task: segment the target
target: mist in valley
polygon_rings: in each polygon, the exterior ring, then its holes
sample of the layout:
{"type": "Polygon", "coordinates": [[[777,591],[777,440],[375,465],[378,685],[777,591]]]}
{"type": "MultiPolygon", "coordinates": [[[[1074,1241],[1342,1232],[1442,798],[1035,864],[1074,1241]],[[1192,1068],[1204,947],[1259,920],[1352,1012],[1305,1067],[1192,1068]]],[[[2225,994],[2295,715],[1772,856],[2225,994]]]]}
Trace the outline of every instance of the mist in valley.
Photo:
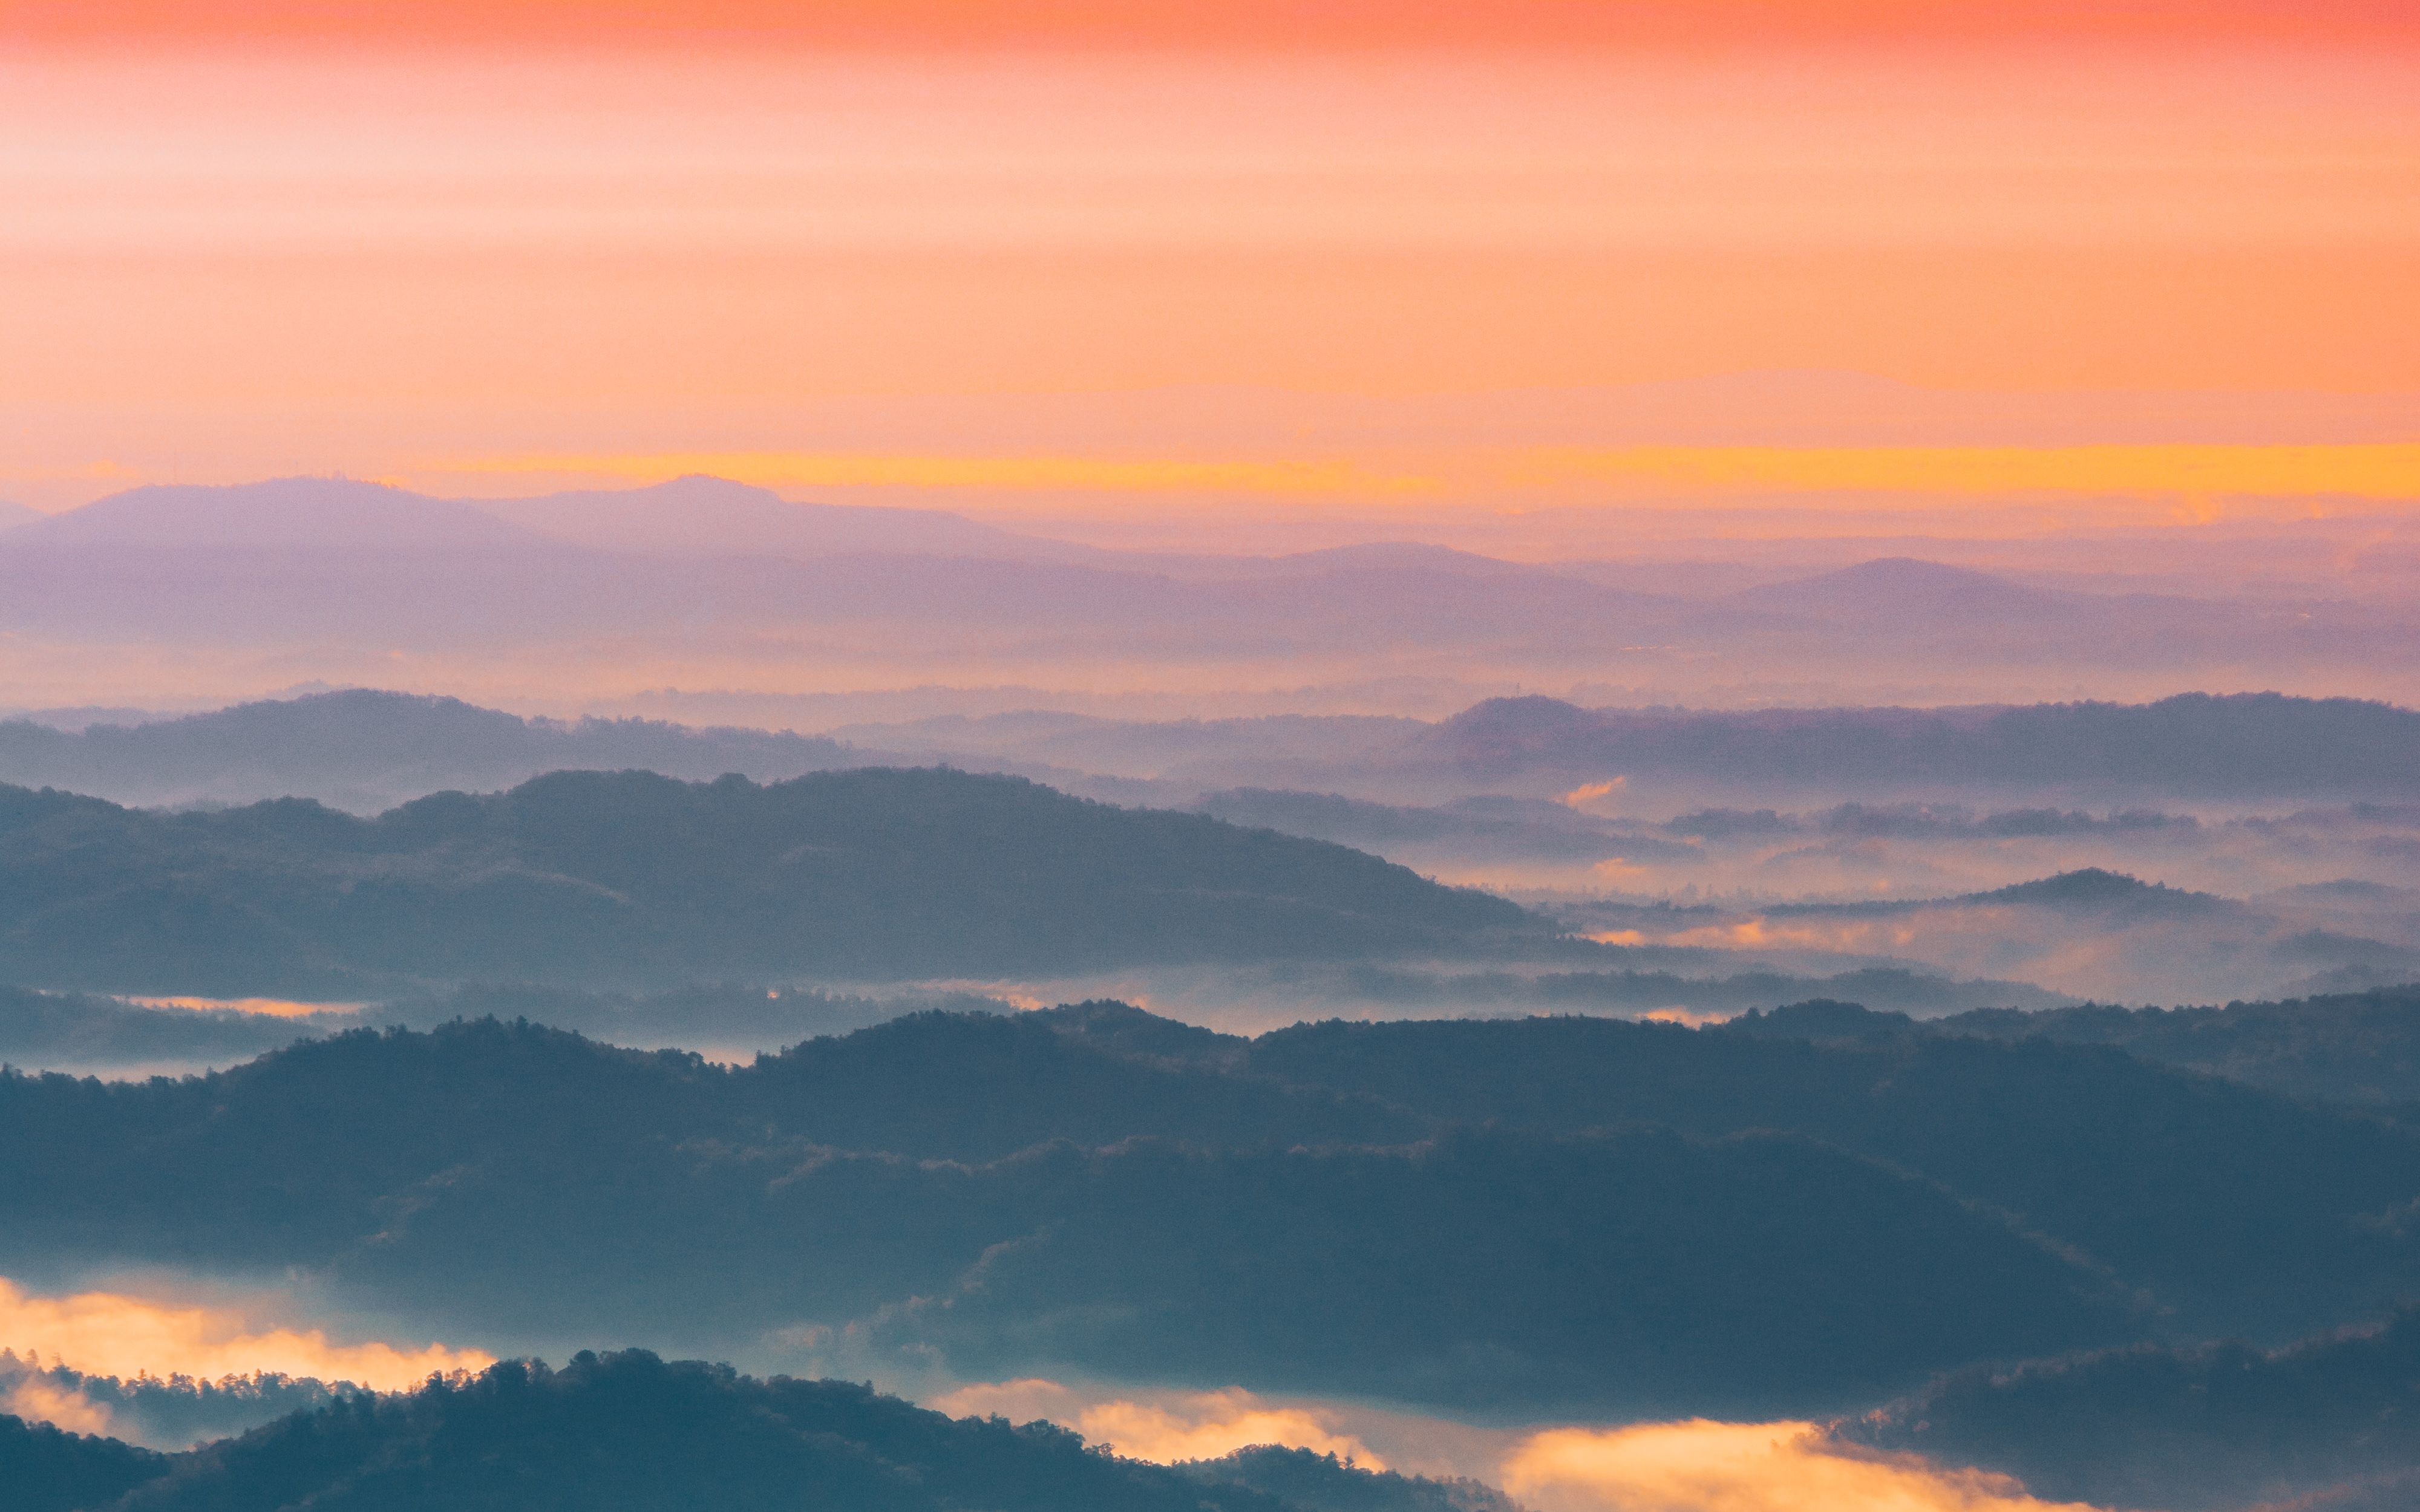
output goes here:
{"type": "MultiPolygon", "coordinates": [[[[2399,1339],[2420,1146],[2420,717],[2385,701],[2402,654],[2387,599],[2327,621],[1891,559],[1816,572],[1638,576],[1394,547],[1233,560],[1124,553],[902,511],[816,512],[724,484],[440,507],[399,490],[300,481],[246,490],[155,490],[0,533],[0,567],[33,584],[7,651],[86,686],[0,725],[0,1119],[18,1155],[0,1185],[0,1412],[81,1436],[94,1485],[241,1473],[226,1437],[344,1420],[370,1443],[622,1392],[713,1435],[761,1411],[908,1443],[914,1409],[1061,1424],[1146,1477],[1122,1490],[1423,1512],[1895,1504],[1947,1508],[2113,1505],[2156,1483],[2196,1508],[2250,1505],[2156,1461],[2183,1420],[2113,1449],[2024,1427],[2023,1392],[2080,1390],[2138,1357],[2188,1376],[2228,1347],[2256,1373],[2335,1368],[2328,1338],[2399,1339]],[[2096,649],[2149,636],[2172,658],[2095,668],[2096,649]],[[862,1381],[894,1397],[803,1396],[788,1377],[862,1381]]],[[[2335,1419],[2296,1420],[2254,1469],[2280,1495],[2336,1485],[2335,1419]]]]}

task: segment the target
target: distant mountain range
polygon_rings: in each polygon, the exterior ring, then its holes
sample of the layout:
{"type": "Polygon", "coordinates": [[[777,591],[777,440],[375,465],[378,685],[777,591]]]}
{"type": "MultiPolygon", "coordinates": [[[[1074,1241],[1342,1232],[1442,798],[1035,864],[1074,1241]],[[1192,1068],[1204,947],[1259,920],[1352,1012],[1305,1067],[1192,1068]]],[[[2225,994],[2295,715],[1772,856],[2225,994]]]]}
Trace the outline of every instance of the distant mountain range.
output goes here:
{"type": "Polygon", "coordinates": [[[1607,661],[1660,674],[1711,656],[1745,667],[1815,669],[1850,660],[1901,669],[2112,666],[2192,680],[2199,670],[2366,666],[2408,671],[2420,660],[2410,617],[2361,605],[2091,594],[2028,587],[1962,568],[1900,558],[1708,598],[1638,591],[1566,571],[1423,546],[1380,543],[1275,559],[1149,556],[1049,542],[932,511],[799,504],[723,479],[684,478],[644,488],[490,501],[442,500],[363,481],[298,478],[225,487],[147,486],[0,531],[0,630],[111,641],[166,636],[207,644],[310,644],[324,660],[350,648],[489,649],[622,635],[744,636],[781,626],[878,626],[894,655],[941,649],[974,632],[1139,657],[1322,656],[1392,661],[1419,647],[1496,678],[1523,666],[1599,676],[1607,661]]]}
{"type": "Polygon", "coordinates": [[[916,555],[1036,562],[1118,562],[1117,553],[997,529],[950,513],[932,510],[790,502],[768,489],[695,474],[647,486],[615,490],[580,490],[520,498],[468,501],[472,507],[527,531],[584,548],[671,557],[769,556],[805,561],[829,556],[916,555]]]}
{"type": "Polygon", "coordinates": [[[58,515],[0,514],[0,530],[13,525],[7,548],[179,548],[280,552],[334,549],[371,554],[462,554],[528,548],[543,539],[587,549],[646,555],[815,557],[871,554],[951,555],[1011,560],[1070,561],[1115,554],[1001,530],[940,511],[792,503],[767,489],[706,476],[689,476],[651,486],[615,490],[582,490],[511,499],[446,500],[379,484],[331,478],[291,478],[235,486],[154,486],[135,488],[58,515]]]}
{"type": "MultiPolygon", "coordinates": [[[[1844,964],[1863,951],[1880,951],[1945,978],[2014,977],[2080,1000],[2200,1002],[2321,995],[2420,982],[2420,892],[2380,886],[2377,898],[2347,897],[2338,887],[2291,888],[2243,900],[2150,883],[2101,868],[2083,868],[2001,887],[1931,899],[1774,903],[1752,906],[1646,904],[1563,899],[1540,905],[1579,934],[1629,940],[1641,949],[1728,937],[1764,949],[1769,969],[1810,970],[1828,954],[1844,964]]],[[[1887,1004],[1931,1017],[1916,1001],[1887,1004]]],[[[2037,1006],[2010,997],[2002,1007],[2037,1006]]]]}
{"type": "Polygon", "coordinates": [[[23,717],[0,721],[0,782],[63,789],[147,807],[303,795],[365,813],[443,789],[491,790],[561,768],[644,769],[693,780],[735,772],[763,781],[860,764],[938,762],[1096,786],[1302,836],[1363,846],[1573,861],[1611,855],[1668,859],[1702,841],[1788,834],[2000,839],[2192,827],[2192,817],[2141,810],[2105,815],[2032,809],[1984,815],[1847,805],[1807,817],[1745,810],[1699,810],[1657,825],[1595,817],[1564,802],[1483,791],[1491,785],[1543,792],[1606,776],[1671,777],[1696,791],[1754,795],[1962,793],[2341,800],[2420,795],[2420,714],[2383,703],[2274,695],[2183,695],[2143,705],[2088,703],[1930,710],[1850,708],[1739,712],[1586,708],[1545,698],[1492,700],[1439,722],[1343,716],[1145,723],[1043,713],[852,727],[829,736],[635,719],[535,720],[440,697],[348,689],[165,718],[110,714],[71,732],[23,717]],[[1481,789],[1435,807],[1376,802],[1350,792],[1481,789]]]}
{"type": "Polygon", "coordinates": [[[2221,695],[2194,693],[2139,705],[2091,702],[1954,709],[1785,709],[1742,712],[1591,709],[1541,697],[1491,700],[1441,723],[1423,738],[1427,750],[1472,774],[1688,772],[1712,781],[1782,783],[1853,791],[1886,787],[2115,789],[2188,798],[2264,795],[2406,795],[2420,793],[2420,713],[2379,702],[2266,694],[2221,695]]]}
{"type": "Polygon", "coordinates": [[[233,642],[330,637],[423,646],[484,645],[612,632],[871,623],[905,631],[1032,629],[1148,638],[1149,643],[1279,647],[1303,633],[1365,648],[1387,637],[1450,645],[1473,635],[1534,634],[1618,615],[1633,634],[1679,607],[1459,552],[1329,553],[1281,561],[1140,558],[1036,540],[935,512],[791,504],[765,490],[692,478],[646,489],[493,501],[443,501],[363,481],[300,478],[228,487],[152,486],[0,532],[0,627],[84,635],[170,634],[233,642]]]}

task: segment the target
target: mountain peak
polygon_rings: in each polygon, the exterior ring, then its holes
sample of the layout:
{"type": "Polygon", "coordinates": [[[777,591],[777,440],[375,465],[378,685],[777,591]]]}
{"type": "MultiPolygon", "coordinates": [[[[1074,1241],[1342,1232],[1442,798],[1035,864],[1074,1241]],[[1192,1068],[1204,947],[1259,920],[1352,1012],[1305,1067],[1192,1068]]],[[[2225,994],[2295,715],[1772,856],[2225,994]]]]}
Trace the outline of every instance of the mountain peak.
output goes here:
{"type": "Polygon", "coordinates": [[[2057,606],[2060,597],[1983,571],[1914,558],[1892,557],[1875,559],[1807,578],[1753,589],[1739,595],[1739,600],[1760,609],[1830,618],[1909,619],[1951,616],[1962,618],[2039,611],[2057,606]]]}

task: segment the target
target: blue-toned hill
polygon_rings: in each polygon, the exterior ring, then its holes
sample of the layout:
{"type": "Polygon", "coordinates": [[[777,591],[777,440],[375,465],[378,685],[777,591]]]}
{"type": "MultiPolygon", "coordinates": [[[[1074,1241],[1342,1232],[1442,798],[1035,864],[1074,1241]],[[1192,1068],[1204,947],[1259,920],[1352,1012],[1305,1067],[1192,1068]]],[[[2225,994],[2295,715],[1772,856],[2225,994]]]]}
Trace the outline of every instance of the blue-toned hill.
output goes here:
{"type": "Polygon", "coordinates": [[[1510,902],[1440,886],[1367,854],[1195,815],[1089,803],[1021,779],[936,769],[863,769],[760,785],[737,775],[695,784],[642,772],[558,772],[497,795],[435,794],[366,820],[295,799],[217,812],[161,814],[53,792],[0,788],[0,977],[43,985],[230,995],[251,993],[339,995],[365,983],[480,979],[614,985],[700,980],[958,978],[1154,963],[1342,958],[1391,953],[1467,951],[1546,928],[1510,902]]]}

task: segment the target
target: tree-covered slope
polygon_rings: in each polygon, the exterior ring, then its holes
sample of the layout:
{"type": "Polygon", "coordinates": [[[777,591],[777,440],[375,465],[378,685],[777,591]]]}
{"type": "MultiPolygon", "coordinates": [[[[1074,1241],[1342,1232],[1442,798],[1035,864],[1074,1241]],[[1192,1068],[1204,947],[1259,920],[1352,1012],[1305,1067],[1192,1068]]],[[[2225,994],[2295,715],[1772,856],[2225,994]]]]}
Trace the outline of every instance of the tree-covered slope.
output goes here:
{"type": "Polygon", "coordinates": [[[9,1512],[74,1512],[111,1506],[127,1491],[163,1473],[169,1462],[164,1457],[112,1440],[66,1432],[47,1423],[29,1423],[11,1415],[0,1414],[0,1482],[9,1512]]]}
{"type": "Polygon", "coordinates": [[[868,769],[759,785],[738,777],[690,784],[644,773],[559,772],[499,795],[436,794],[366,821],[292,799],[214,813],[150,813],[63,794],[0,788],[0,970],[38,984],[212,994],[339,991],[368,981],[479,978],[615,984],[655,980],[975,975],[1174,961],[1256,960],[1461,949],[1543,927],[1511,903],[1438,886],[1363,853],[1185,814],[1088,803],[1019,779],[934,770],[868,769]]]}
{"type": "Polygon", "coordinates": [[[2210,1512],[2262,1505],[2374,1509],[2408,1507],[2420,1475],[2420,1314],[2406,1308],[2379,1327],[2305,1340],[2273,1351],[2229,1342],[2185,1349],[2142,1346],[2031,1363],[2019,1368],[1962,1370],[1851,1427],[1863,1442],[2016,1473],[2040,1496],[2120,1506],[2210,1512]]]}
{"type": "Polygon", "coordinates": [[[1646,1120],[1712,1136],[1760,1128],[1790,1129],[1923,1174],[2108,1268],[2178,1325],[2282,1337],[2348,1319],[2408,1285],[2413,1256],[2366,1220],[2420,1192],[2420,1142],[2367,1119],[2310,1109],[2244,1087],[2161,1068],[2104,1047],[1921,1036],[1865,1043],[1816,1043],[1721,1029],[1566,1018],[1304,1025],[1253,1041],[1245,1065],[1260,1075],[1369,1095],[1447,1120],[1495,1120],[1557,1132],[1646,1120]]]}
{"type": "Polygon", "coordinates": [[[2149,1062],[2185,1069],[2298,1097],[2378,1109],[2408,1121],[2420,1112],[2420,984],[2283,1000],[2170,1008],[2087,1005],[2040,1010],[1985,1009],[1922,1020],[1854,1003],[1820,999],[1753,1012],[1732,1022],[1727,1032],[1769,1038],[1831,1041],[1952,1037],[2110,1047],[2149,1062]]]}
{"type": "Polygon", "coordinates": [[[1048,1424],[950,1418],[847,1382],[750,1379],[724,1367],[630,1352],[580,1355],[559,1372],[532,1362],[503,1363],[470,1380],[434,1381],[409,1395],[352,1395],[183,1455],[162,1458],[104,1440],[78,1439],[0,1416],[0,1478],[10,1512],[1497,1512],[1506,1504],[1479,1487],[1365,1472],[1327,1462],[1307,1468],[1248,1455],[1171,1469],[1094,1451],[1078,1435],[1048,1424]]]}
{"type": "Polygon", "coordinates": [[[2133,1340],[2246,1332],[2272,1338],[2354,1320],[2420,1277],[2420,1244],[2391,1218],[2420,1193],[2420,1141],[2405,1130],[2084,1047],[1938,1040],[1856,1046],[1588,1020],[1304,1026],[1242,1041],[1103,1004],[1025,1016],[922,1014],[727,1070],[683,1054],[623,1052],[535,1026],[482,1023],[311,1041],[212,1077],[133,1085],[18,1076],[0,1081],[0,1233],[36,1254],[316,1271],[341,1288],[492,1339],[589,1337],[633,1315],[706,1347],[780,1328],[833,1324],[987,1375],[1054,1368],[1543,1409],[1809,1412],[1880,1398],[1957,1365],[2133,1340]]]}

